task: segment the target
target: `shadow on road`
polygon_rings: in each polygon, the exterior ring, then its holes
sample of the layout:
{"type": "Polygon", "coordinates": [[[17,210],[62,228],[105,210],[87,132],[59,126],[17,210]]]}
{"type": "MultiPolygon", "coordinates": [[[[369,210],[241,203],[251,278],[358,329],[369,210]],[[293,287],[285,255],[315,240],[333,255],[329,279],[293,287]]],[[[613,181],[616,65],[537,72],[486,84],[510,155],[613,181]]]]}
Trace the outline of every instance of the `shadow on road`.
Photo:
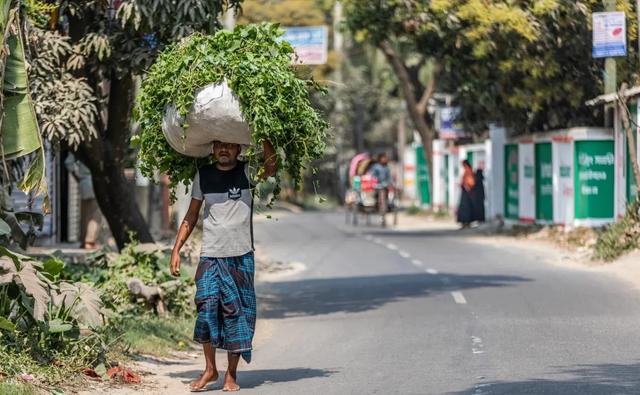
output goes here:
{"type": "Polygon", "coordinates": [[[259,294],[260,317],[275,319],[299,316],[310,316],[342,312],[347,313],[356,313],[378,308],[382,305],[406,298],[423,297],[449,291],[493,287],[504,287],[519,283],[531,281],[527,278],[516,276],[492,275],[465,275],[449,273],[442,273],[436,276],[424,273],[393,275],[319,279],[315,279],[270,283],[260,287],[259,294]],[[437,276],[448,278],[451,282],[445,285],[437,276]]]}
{"type": "Polygon", "coordinates": [[[488,394],[495,395],[531,394],[568,395],[625,395],[640,394],[640,363],[628,364],[599,364],[579,365],[569,368],[558,368],[557,374],[569,375],[574,377],[565,379],[532,379],[513,382],[494,382],[478,384],[472,388],[463,391],[450,393],[452,395],[488,394]]]}
{"type": "MultiPolygon", "coordinates": [[[[288,369],[276,369],[254,370],[240,370],[238,373],[238,382],[242,388],[255,388],[264,384],[290,382],[311,378],[323,378],[328,377],[338,372],[336,370],[303,368],[292,368],[288,369]]],[[[170,377],[187,379],[182,381],[186,384],[199,377],[203,370],[191,370],[189,371],[178,372],[169,374],[170,377]]],[[[217,384],[209,389],[214,390],[222,387],[222,382],[225,372],[219,371],[219,378],[217,384]]]]}

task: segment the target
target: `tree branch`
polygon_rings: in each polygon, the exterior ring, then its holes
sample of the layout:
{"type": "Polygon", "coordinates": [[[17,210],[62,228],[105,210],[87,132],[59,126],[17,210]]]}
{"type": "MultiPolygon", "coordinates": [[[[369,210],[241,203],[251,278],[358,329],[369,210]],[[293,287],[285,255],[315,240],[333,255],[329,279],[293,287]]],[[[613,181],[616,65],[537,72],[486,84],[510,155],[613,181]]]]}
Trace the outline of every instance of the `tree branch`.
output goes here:
{"type": "Polygon", "coordinates": [[[435,64],[434,66],[427,86],[423,92],[422,96],[417,104],[418,111],[423,115],[426,113],[429,101],[432,97],[435,92],[436,86],[436,78],[439,71],[439,65],[435,64]]]}

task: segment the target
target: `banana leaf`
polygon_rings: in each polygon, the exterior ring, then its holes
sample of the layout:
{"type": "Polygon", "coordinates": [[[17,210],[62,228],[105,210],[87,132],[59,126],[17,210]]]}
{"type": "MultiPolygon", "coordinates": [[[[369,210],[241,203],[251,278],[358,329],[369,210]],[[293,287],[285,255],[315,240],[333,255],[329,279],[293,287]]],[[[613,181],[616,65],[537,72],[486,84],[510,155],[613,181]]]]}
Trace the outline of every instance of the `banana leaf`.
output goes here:
{"type": "Polygon", "coordinates": [[[3,151],[0,166],[4,166],[7,160],[16,159],[40,149],[40,152],[19,184],[20,189],[27,193],[34,191],[45,194],[44,211],[48,213],[48,199],[46,195],[45,164],[43,144],[32,100],[28,90],[27,65],[19,20],[19,3],[11,10],[12,0],[0,0],[0,51],[4,51],[5,44],[9,51],[1,57],[4,63],[1,76],[3,101],[0,130],[3,151]],[[5,31],[9,31],[10,37],[4,37],[5,31]],[[12,25],[10,29],[6,29],[8,23],[12,25]]]}
{"type": "Polygon", "coordinates": [[[9,160],[29,154],[40,148],[41,144],[40,136],[37,123],[30,98],[27,94],[17,94],[19,95],[5,96],[4,103],[4,114],[1,131],[5,160],[9,160]]]}

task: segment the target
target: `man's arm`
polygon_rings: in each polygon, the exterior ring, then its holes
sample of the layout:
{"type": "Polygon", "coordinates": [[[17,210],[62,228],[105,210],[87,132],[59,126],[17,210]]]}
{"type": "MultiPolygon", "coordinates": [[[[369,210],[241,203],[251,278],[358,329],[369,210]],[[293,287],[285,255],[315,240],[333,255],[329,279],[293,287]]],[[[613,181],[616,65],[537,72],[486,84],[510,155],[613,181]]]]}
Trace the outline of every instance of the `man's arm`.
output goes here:
{"type": "Polygon", "coordinates": [[[264,170],[264,177],[265,179],[269,177],[273,176],[277,173],[278,167],[277,156],[276,152],[274,148],[270,142],[264,139],[263,143],[264,163],[263,162],[264,170]]]}
{"type": "Polygon", "coordinates": [[[171,271],[172,275],[177,276],[179,275],[180,260],[179,253],[181,249],[197,224],[199,214],[203,201],[198,199],[192,198],[189,208],[180,226],[172,252],[171,263],[171,271]]]}

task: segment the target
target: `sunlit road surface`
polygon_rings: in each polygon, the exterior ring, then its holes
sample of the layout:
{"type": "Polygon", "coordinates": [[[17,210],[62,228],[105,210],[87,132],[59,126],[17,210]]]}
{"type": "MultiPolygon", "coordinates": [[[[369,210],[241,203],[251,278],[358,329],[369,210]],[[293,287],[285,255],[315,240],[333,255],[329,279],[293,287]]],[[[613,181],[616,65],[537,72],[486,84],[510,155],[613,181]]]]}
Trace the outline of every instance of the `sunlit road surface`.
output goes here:
{"type": "Polygon", "coordinates": [[[345,225],[343,214],[336,213],[276,214],[278,220],[258,221],[255,238],[271,260],[304,263],[305,270],[258,285],[260,318],[270,329],[257,344],[253,362],[239,373],[244,393],[269,394],[582,394],[640,394],[640,292],[621,280],[600,273],[545,264],[536,254],[513,247],[495,247],[471,242],[454,229],[403,232],[345,225]]]}

